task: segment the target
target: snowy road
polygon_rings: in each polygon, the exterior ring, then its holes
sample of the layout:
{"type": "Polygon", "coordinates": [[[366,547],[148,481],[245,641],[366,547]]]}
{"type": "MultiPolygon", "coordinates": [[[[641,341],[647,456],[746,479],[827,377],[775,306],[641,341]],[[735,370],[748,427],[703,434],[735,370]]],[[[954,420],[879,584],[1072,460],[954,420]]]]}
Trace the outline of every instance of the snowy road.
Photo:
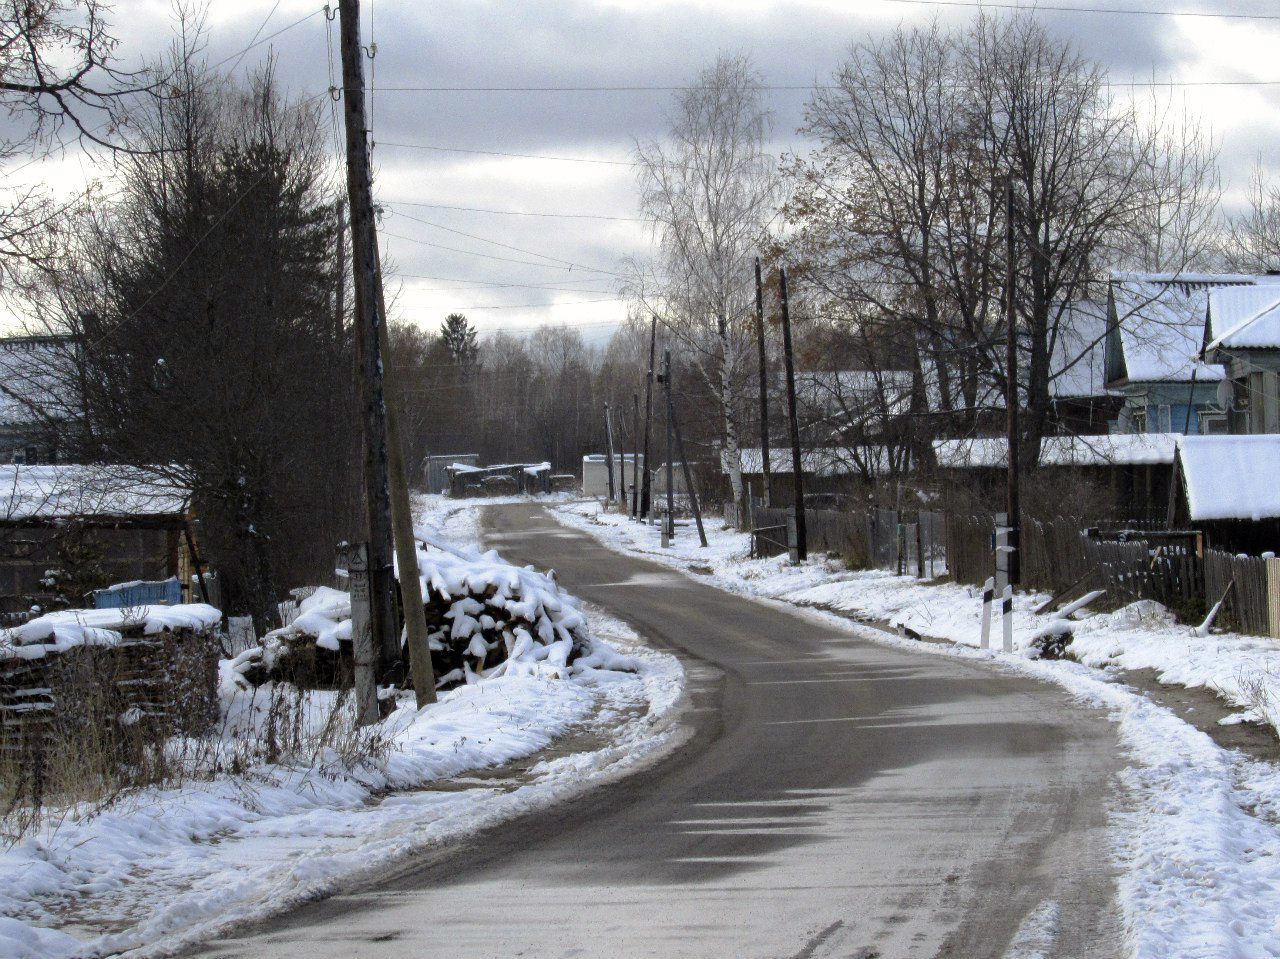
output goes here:
{"type": "Polygon", "coordinates": [[[501,827],[449,858],[313,905],[237,938],[207,945],[200,955],[247,957],[664,957],[1008,957],[1012,959],[1119,955],[1122,934],[1105,834],[1105,811],[1117,765],[1115,728],[1101,712],[1074,707],[1062,690],[975,664],[876,645],[798,614],[726,594],[658,566],[610,552],[589,537],[561,526],[532,504],[491,507],[492,543],[509,559],[554,567],[572,592],[620,614],[651,641],[683,653],[690,673],[696,734],[689,746],[661,765],[527,823],[501,827]]]}

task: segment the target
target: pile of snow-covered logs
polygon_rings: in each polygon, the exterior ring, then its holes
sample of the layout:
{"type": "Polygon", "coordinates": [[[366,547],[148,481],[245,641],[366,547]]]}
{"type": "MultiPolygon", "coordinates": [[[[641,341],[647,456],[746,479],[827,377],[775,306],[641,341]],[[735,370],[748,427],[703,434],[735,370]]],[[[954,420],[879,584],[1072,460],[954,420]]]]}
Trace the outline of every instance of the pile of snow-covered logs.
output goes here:
{"type": "MultiPolygon", "coordinates": [[[[492,551],[483,554],[419,545],[418,558],[427,627],[437,688],[446,689],[481,678],[503,675],[566,676],[586,668],[631,669],[635,665],[592,637],[575,599],[560,591],[553,575],[509,564],[492,551]]],[[[292,624],[267,634],[259,645],[234,659],[232,667],[252,683],[282,679],[308,688],[351,681],[352,664],[350,602],[346,592],[322,588],[300,603],[300,614],[292,624]]]]}
{"type": "Polygon", "coordinates": [[[202,604],[114,609],[62,610],[0,632],[0,751],[28,753],[50,736],[73,743],[84,728],[102,729],[108,740],[123,738],[109,731],[129,730],[128,738],[163,737],[173,733],[197,734],[208,729],[218,718],[217,685],[221,643],[215,631],[222,615],[214,607],[202,604]]]}

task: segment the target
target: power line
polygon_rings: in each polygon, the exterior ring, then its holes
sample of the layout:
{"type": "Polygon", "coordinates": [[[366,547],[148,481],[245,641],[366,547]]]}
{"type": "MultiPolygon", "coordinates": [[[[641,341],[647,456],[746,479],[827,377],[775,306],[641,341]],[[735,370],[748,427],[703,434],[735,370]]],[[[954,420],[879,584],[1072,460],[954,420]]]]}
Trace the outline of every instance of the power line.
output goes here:
{"type": "MultiPolygon", "coordinates": [[[[423,290],[463,292],[476,289],[524,289],[580,293],[601,292],[610,292],[606,290],[591,290],[579,288],[573,289],[554,285],[511,283],[496,283],[455,277],[402,273],[398,271],[387,275],[402,279],[420,279],[462,283],[469,283],[469,287],[457,287],[417,288],[423,290]]],[[[578,281],[570,280],[558,281],[562,283],[606,283],[610,281],[603,277],[593,277],[578,281]]]]}
{"type": "MultiPolygon", "coordinates": [[[[324,12],[326,8],[322,7],[294,21],[259,40],[255,39],[249,45],[212,65],[209,69],[216,69],[233,59],[241,58],[248,52],[256,47],[268,42],[284,33],[324,12]]],[[[265,20],[258,32],[266,26],[265,20]]],[[[276,9],[272,8],[272,16],[276,9]]],[[[271,14],[266,20],[270,20],[271,14]]]]}
{"type": "Polygon", "coordinates": [[[466,212],[472,212],[503,215],[551,218],[583,219],[634,222],[647,222],[644,218],[606,215],[541,212],[481,208],[398,200],[383,200],[379,202],[394,206],[408,206],[466,212]]]}
{"type": "MultiPolygon", "coordinates": [[[[550,160],[566,162],[589,163],[630,167],[635,165],[629,161],[547,155],[535,155],[497,151],[456,148],[433,145],[378,141],[380,146],[441,152],[529,159],[550,160]]],[[[384,92],[392,88],[383,87],[384,92]]]]}
{"type": "MultiPolygon", "coordinates": [[[[248,46],[245,47],[239,54],[234,65],[230,69],[229,73],[234,74],[244,57],[257,42],[260,35],[272,18],[279,7],[281,0],[276,0],[269,13],[259,26],[253,35],[248,46]]],[[[310,16],[314,16],[313,12],[310,16]]]]}
{"type": "Polygon", "coordinates": [[[618,275],[612,271],[587,267],[572,261],[508,244],[481,236],[458,230],[404,213],[397,214],[406,219],[462,237],[490,244],[508,250],[538,257],[569,268],[587,269],[593,272],[618,275]]]}
{"type": "MultiPolygon", "coordinates": [[[[500,261],[532,266],[548,268],[565,269],[566,267],[559,263],[522,260],[447,246],[383,230],[380,235],[403,240],[424,246],[467,255],[500,261]]],[[[612,276],[621,275],[612,271],[602,270],[570,263],[567,267],[570,271],[575,268],[584,271],[605,274],[612,276]]]]}
{"type": "MultiPolygon", "coordinates": [[[[460,87],[412,87],[404,86],[379,88],[385,92],[465,93],[576,93],[686,92],[695,88],[684,86],[656,86],[594,86],[460,87]]],[[[1111,81],[1119,85],[1140,86],[1171,86],[1176,87],[1278,85],[1280,80],[1158,81],[1133,79],[1111,81]]],[[[810,83],[805,85],[760,85],[757,89],[763,92],[814,91],[838,91],[841,87],[831,84],[810,83]]],[[[889,2],[934,3],[944,5],[981,7],[1006,7],[1030,12],[1033,8],[1010,4],[970,3],[959,0],[883,0],[889,2]]],[[[1124,11],[1099,9],[1091,12],[1127,12],[1166,16],[1221,16],[1216,14],[1168,14],[1156,11],[1124,11]]],[[[429,149],[446,149],[435,147],[416,147],[410,144],[386,143],[382,145],[429,149]]],[[[1065,9],[1086,12],[1085,8],[1061,8],[1037,7],[1038,10],[1065,9]]],[[[1255,19],[1268,20],[1280,20],[1280,16],[1259,16],[1255,19]]],[[[461,152],[485,152],[481,151],[456,151],[461,152]]],[[[585,162],[607,162],[603,161],[580,161],[585,162]]]]}
{"type": "Polygon", "coordinates": [[[1037,3],[1033,5],[1011,2],[980,2],[976,0],[881,0],[881,2],[920,6],[1004,9],[1032,13],[1047,11],[1054,12],[1088,13],[1117,15],[1187,17],[1269,21],[1280,20],[1280,15],[1201,11],[1173,11],[1117,7],[1075,6],[1037,3]]]}
{"type": "Polygon", "coordinates": [[[500,305],[476,305],[452,307],[456,310],[495,310],[518,309],[546,309],[612,302],[623,302],[629,298],[623,297],[610,297],[606,298],[561,302],[516,304],[500,305]]]}

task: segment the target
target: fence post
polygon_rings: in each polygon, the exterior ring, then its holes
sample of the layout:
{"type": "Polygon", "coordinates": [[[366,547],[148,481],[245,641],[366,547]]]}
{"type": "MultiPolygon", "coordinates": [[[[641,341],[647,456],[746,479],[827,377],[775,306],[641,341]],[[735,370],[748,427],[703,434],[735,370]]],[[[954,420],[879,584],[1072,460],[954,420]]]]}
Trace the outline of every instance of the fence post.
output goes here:
{"type": "Polygon", "coordinates": [[[800,561],[797,532],[797,525],[795,513],[791,511],[786,518],[786,538],[790,563],[794,565],[798,565],[800,561]]]}
{"type": "Polygon", "coordinates": [[[988,577],[983,588],[982,620],[980,648],[987,650],[990,646],[990,636],[992,613],[992,605],[994,594],[994,581],[993,577],[988,577]]]}
{"type": "Polygon", "coordinates": [[[1012,585],[1006,585],[1004,589],[1002,603],[1003,651],[1007,653],[1013,652],[1012,625],[1012,603],[1013,589],[1012,585]]]}
{"type": "Polygon", "coordinates": [[[1267,592],[1267,607],[1269,631],[1269,635],[1274,638],[1280,638],[1280,558],[1269,557],[1264,560],[1267,592]]]}
{"type": "Polygon", "coordinates": [[[370,607],[370,581],[367,545],[363,543],[343,543],[338,545],[337,566],[347,569],[351,600],[351,617],[357,721],[362,726],[377,722],[380,718],[376,681],[378,658],[373,640],[370,607]]]}

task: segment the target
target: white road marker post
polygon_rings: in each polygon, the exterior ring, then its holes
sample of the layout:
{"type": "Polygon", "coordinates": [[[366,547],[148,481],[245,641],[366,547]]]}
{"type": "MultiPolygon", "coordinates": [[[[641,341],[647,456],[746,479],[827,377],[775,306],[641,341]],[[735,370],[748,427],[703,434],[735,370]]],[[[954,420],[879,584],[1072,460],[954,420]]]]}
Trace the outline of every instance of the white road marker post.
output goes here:
{"type": "Polygon", "coordinates": [[[1002,603],[1003,651],[1007,653],[1013,652],[1013,639],[1012,606],[1013,589],[1012,585],[1006,585],[1004,589],[1002,603]]]}
{"type": "Polygon", "coordinates": [[[985,649],[990,649],[990,636],[992,613],[992,605],[994,594],[994,577],[988,577],[983,588],[981,639],[980,648],[985,649]]]}

